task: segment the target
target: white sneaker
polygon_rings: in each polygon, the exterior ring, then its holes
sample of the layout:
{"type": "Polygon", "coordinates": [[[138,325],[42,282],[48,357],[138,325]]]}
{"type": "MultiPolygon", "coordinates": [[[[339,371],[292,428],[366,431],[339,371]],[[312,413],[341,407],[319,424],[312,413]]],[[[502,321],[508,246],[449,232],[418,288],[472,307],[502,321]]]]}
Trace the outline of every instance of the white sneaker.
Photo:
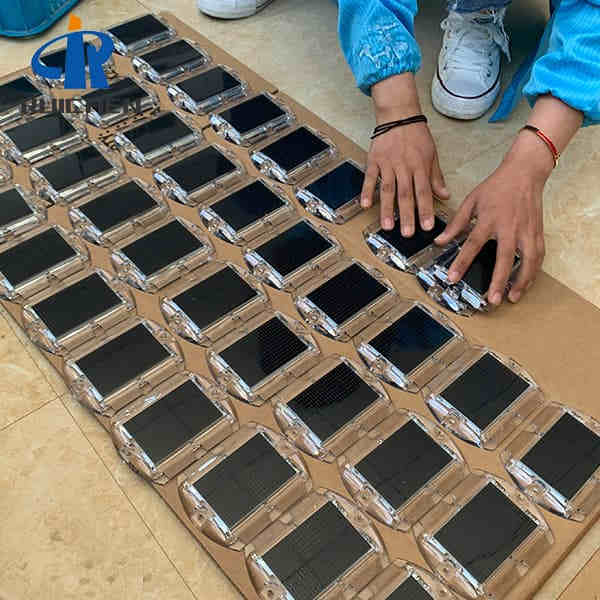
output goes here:
{"type": "Polygon", "coordinates": [[[251,16],[269,4],[273,0],[198,0],[198,7],[200,11],[211,16],[224,19],[236,19],[251,16]]]}
{"type": "Polygon", "coordinates": [[[438,61],[438,69],[433,79],[432,90],[432,102],[437,111],[449,117],[466,120],[479,118],[489,110],[499,94],[501,75],[501,50],[510,59],[508,44],[508,37],[504,29],[503,20],[506,9],[495,10],[491,9],[472,13],[461,13],[450,11],[449,16],[440,24],[444,33],[442,47],[438,61]]]}

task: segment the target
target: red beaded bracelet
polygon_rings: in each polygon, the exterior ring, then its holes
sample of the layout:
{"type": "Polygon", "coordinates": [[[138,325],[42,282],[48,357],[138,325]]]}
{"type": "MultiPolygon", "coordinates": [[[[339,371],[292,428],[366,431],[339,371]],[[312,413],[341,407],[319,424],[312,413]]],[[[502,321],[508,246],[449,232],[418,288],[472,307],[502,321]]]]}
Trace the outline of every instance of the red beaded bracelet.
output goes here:
{"type": "Polygon", "coordinates": [[[559,160],[561,155],[553,141],[542,131],[538,128],[532,125],[528,124],[521,129],[526,130],[533,132],[540,139],[544,142],[551,152],[553,157],[554,163],[554,167],[558,166],[559,160]]]}

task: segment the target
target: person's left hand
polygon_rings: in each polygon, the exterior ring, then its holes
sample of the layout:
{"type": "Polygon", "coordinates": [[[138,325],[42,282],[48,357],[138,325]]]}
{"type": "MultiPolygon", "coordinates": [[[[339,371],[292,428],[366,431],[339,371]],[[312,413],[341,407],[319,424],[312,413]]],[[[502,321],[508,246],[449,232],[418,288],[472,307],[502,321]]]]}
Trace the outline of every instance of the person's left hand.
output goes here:
{"type": "Polygon", "coordinates": [[[554,166],[551,154],[532,135],[521,135],[499,167],[465,199],[455,217],[435,242],[441,245],[446,244],[467,228],[472,217],[477,216],[477,222],[449,270],[449,280],[453,283],[461,279],[485,243],[490,239],[497,239],[497,254],[495,267],[487,298],[494,306],[501,303],[514,263],[515,251],[519,251],[521,258],[521,266],[509,294],[509,301],[517,302],[533,282],[543,262],[545,251],[543,228],[543,192],[544,186],[554,166]]]}

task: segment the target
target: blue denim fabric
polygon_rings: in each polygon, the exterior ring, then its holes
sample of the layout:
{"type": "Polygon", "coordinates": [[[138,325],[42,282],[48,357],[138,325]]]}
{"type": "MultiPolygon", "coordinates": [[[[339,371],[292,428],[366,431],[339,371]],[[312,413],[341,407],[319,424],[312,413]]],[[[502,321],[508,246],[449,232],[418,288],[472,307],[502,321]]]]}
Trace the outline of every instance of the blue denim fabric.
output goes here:
{"type": "MultiPolygon", "coordinates": [[[[502,104],[501,110],[493,117],[498,120],[507,116],[523,93],[532,105],[539,95],[549,93],[584,113],[584,125],[600,124],[600,0],[554,0],[554,14],[547,27],[538,49],[531,61],[522,67],[502,104]]],[[[338,0],[339,9],[338,28],[341,47],[362,91],[369,94],[371,86],[382,79],[405,72],[415,72],[420,68],[421,56],[419,47],[414,38],[414,19],[418,8],[416,0],[338,0]]],[[[458,0],[464,8],[479,5],[478,0],[458,0]]],[[[497,6],[499,0],[485,0],[486,7],[497,6]]]]}

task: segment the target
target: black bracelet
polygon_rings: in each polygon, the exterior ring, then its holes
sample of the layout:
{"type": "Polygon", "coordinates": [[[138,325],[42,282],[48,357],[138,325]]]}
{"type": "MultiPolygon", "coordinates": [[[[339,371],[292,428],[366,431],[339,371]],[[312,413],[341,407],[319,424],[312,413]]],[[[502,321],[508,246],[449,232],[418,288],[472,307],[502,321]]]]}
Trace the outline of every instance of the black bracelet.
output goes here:
{"type": "Polygon", "coordinates": [[[372,135],[370,139],[373,139],[389,131],[394,128],[418,123],[427,123],[428,121],[425,115],[420,114],[404,119],[381,124],[376,127],[375,128],[372,135]]]}

